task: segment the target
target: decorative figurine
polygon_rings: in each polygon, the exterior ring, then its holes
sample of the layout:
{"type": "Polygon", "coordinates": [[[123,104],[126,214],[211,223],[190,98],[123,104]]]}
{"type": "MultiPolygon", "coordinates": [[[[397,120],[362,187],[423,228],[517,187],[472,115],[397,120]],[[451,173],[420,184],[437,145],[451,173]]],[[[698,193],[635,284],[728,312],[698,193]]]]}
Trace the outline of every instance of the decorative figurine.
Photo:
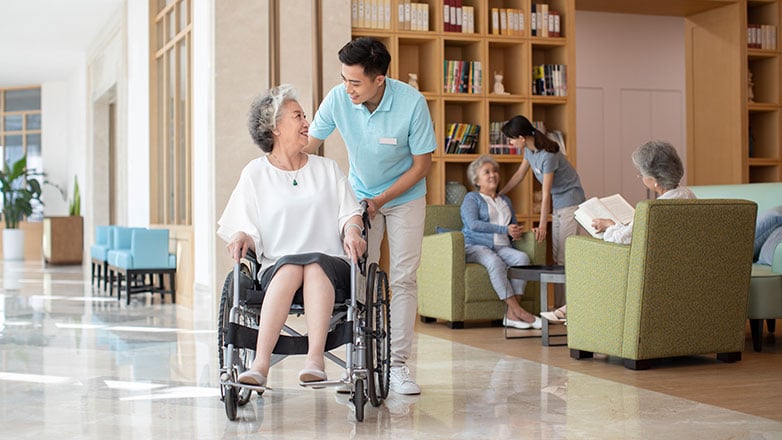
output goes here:
{"type": "Polygon", "coordinates": [[[409,78],[408,83],[409,85],[417,90],[419,89],[418,81],[418,77],[417,73],[408,73],[409,78]]]}
{"type": "Polygon", "coordinates": [[[496,94],[507,94],[504,89],[504,85],[502,84],[503,78],[503,73],[501,72],[494,72],[494,78],[493,93],[496,94]]]}

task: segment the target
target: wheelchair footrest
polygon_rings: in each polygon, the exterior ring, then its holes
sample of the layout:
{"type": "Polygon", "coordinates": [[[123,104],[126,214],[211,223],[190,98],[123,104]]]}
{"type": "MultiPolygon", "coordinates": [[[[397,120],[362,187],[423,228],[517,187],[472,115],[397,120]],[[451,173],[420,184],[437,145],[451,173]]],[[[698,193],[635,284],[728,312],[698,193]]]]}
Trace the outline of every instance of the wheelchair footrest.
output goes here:
{"type": "Polygon", "coordinates": [[[262,393],[267,390],[271,389],[270,387],[260,386],[251,385],[238,382],[230,381],[220,381],[221,386],[229,385],[229,386],[241,388],[245,388],[262,393]]]}
{"type": "MultiPolygon", "coordinates": [[[[242,348],[255,350],[258,330],[233,323],[228,324],[227,344],[233,342],[235,348],[242,348]]],[[[295,336],[280,335],[280,336],[273,350],[273,354],[287,354],[291,355],[300,354],[306,354],[308,351],[308,339],[307,335],[295,336]]],[[[327,336],[325,351],[330,351],[352,341],[353,337],[352,321],[346,321],[338,324],[331,330],[327,336]]]]}

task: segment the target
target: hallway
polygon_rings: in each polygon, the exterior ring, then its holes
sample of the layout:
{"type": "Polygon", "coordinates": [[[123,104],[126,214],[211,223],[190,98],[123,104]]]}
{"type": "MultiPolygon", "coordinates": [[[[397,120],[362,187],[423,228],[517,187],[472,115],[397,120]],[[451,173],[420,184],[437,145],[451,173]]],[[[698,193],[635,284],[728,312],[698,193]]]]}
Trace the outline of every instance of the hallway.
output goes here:
{"type": "MultiPolygon", "coordinates": [[[[355,423],[348,400],[331,389],[311,390],[298,387],[295,374],[302,367],[303,357],[292,357],[272,368],[269,383],[272,389],[240,409],[237,422],[227,421],[218,390],[216,318],[196,316],[190,309],[160,302],[159,296],[136,295],[129,306],[91,287],[88,272],[81,267],[44,267],[39,263],[3,263],[0,311],[0,421],[5,439],[150,439],[318,438],[449,439],[457,438],[590,439],[782,439],[782,389],[779,371],[780,349],[773,346],[762,353],[752,353],[749,342],[742,362],[722,365],[710,357],[667,362],[646,372],[632,372],[602,358],[578,362],[567,359],[567,347],[540,347],[540,339],[503,340],[501,328],[484,327],[453,331],[440,324],[418,325],[415,362],[411,366],[424,394],[412,397],[393,395],[379,408],[368,407],[365,422],[355,423]],[[775,415],[773,419],[729,409],[739,397],[745,400],[759,382],[765,391],[757,402],[759,413],[775,415]],[[685,398],[663,390],[683,377],[702,393],[685,398]],[[728,397],[726,406],[705,403],[717,386],[728,397]],[[737,378],[728,390],[719,384],[737,378]]],[[[326,370],[330,377],[338,377],[340,370],[331,363],[326,370]]]]}

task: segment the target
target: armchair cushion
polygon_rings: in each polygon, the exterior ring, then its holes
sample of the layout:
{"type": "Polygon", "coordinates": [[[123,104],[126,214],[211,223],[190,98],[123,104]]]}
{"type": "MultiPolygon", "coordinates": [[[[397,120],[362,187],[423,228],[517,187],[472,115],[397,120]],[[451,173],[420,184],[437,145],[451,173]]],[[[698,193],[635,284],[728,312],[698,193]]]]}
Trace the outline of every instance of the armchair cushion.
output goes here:
{"type": "Polygon", "coordinates": [[[633,360],[711,353],[739,353],[743,350],[748,297],[756,204],[745,200],[660,200],[639,202],[635,213],[632,244],[618,245],[584,237],[569,237],[566,242],[566,281],[568,288],[568,345],[573,349],[607,354],[633,360]]]}

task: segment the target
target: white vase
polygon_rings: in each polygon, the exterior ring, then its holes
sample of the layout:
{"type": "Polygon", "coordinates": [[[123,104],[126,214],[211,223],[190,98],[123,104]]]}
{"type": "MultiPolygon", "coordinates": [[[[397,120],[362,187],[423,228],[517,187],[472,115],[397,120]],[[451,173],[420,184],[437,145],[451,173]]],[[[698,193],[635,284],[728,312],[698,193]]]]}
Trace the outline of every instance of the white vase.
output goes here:
{"type": "Polygon", "coordinates": [[[455,205],[460,205],[465,196],[467,192],[467,188],[461,183],[457,181],[449,181],[446,183],[445,194],[445,198],[446,204],[455,205]]]}
{"type": "Polygon", "coordinates": [[[24,260],[24,231],[20,229],[3,229],[3,260],[24,260]]]}

